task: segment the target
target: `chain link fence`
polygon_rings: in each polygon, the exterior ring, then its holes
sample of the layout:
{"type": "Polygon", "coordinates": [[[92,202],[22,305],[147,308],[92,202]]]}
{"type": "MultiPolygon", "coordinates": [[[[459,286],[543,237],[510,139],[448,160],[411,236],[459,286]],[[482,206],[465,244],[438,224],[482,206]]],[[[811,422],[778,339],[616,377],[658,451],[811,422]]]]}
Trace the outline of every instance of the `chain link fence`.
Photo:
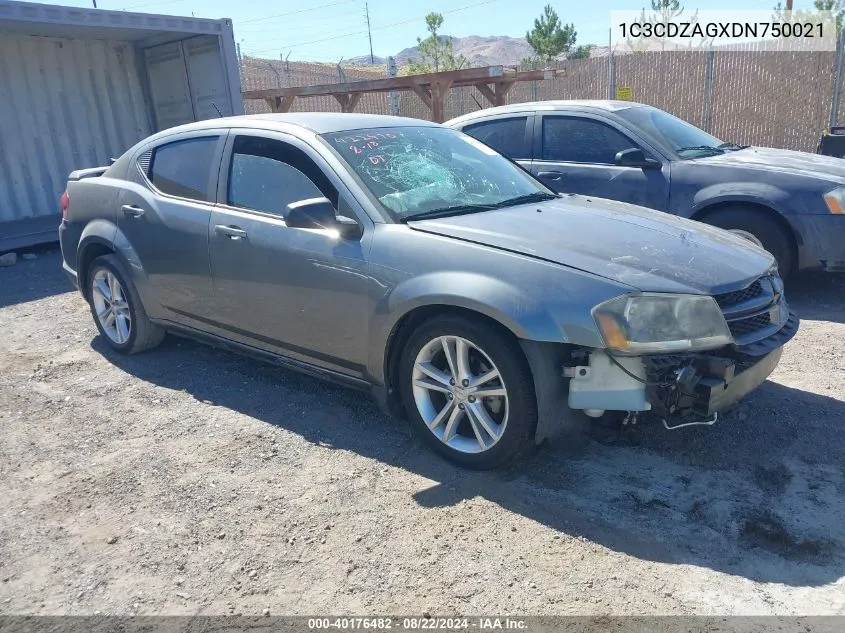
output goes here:
{"type": "MultiPolygon", "coordinates": [[[[710,132],[722,139],[739,143],[815,152],[820,136],[831,123],[845,119],[845,98],[833,99],[837,68],[841,63],[835,52],[785,52],[728,50],[724,51],[671,51],[597,57],[559,62],[551,66],[559,70],[554,80],[517,83],[508,94],[508,103],[561,99],[614,99],[618,88],[630,89],[630,100],[661,108],[710,132]]],[[[359,81],[388,77],[387,67],[363,67],[297,62],[244,57],[241,62],[242,89],[247,90],[359,81]]],[[[484,108],[490,105],[476,88],[453,88],[444,104],[447,119],[484,108]]],[[[403,116],[428,119],[431,113],[418,96],[410,92],[398,92],[398,113],[403,116]]],[[[340,104],[331,96],[297,98],[291,111],[340,111],[340,104]]],[[[369,93],[363,95],[356,108],[358,112],[391,114],[389,93],[369,93]]],[[[264,101],[248,100],[245,105],[248,113],[270,112],[264,101]]]]}

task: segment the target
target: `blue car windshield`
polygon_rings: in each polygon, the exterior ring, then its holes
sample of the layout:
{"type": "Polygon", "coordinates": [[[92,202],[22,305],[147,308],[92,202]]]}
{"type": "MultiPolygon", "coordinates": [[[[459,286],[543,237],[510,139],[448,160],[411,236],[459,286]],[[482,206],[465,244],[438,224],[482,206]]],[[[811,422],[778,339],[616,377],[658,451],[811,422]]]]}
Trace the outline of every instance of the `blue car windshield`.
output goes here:
{"type": "Polygon", "coordinates": [[[362,129],[322,135],[359,177],[372,194],[397,221],[414,216],[453,209],[483,210],[532,197],[554,197],[553,193],[526,172],[481,142],[452,129],[430,126],[362,129]]]}

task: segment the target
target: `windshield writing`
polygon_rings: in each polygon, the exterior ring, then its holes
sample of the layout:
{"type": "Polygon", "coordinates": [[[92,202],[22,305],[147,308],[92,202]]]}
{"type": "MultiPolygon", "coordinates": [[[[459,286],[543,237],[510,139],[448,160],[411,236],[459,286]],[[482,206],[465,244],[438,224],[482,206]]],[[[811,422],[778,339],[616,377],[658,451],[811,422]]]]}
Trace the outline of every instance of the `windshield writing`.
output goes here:
{"type": "Polygon", "coordinates": [[[401,127],[372,129],[324,136],[384,207],[398,219],[428,211],[471,205],[475,207],[493,206],[512,198],[537,193],[549,193],[546,188],[508,160],[481,143],[454,130],[435,127],[401,127]]]}

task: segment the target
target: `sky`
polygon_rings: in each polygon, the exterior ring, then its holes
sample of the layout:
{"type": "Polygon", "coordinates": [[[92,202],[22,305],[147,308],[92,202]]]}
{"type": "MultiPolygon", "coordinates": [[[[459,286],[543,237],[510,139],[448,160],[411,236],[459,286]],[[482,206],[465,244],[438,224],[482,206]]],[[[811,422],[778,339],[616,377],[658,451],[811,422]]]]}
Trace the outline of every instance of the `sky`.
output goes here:
{"type": "MultiPolygon", "coordinates": [[[[457,37],[503,35],[522,38],[550,0],[367,0],[312,0],[306,3],[292,0],[118,0],[96,0],[98,8],[211,18],[232,18],[236,41],[240,43],[243,54],[270,58],[287,57],[291,60],[309,60],[335,63],[344,58],[370,54],[364,4],[369,10],[374,55],[385,57],[415,44],[418,36],[426,36],[424,14],[433,11],[442,13],[444,18],[443,34],[457,37]]],[[[611,10],[639,10],[650,4],[650,0],[571,0],[567,2],[550,2],[562,20],[575,26],[578,44],[607,44],[611,10]]],[[[687,9],[743,9],[770,10],[776,2],[772,0],[697,0],[694,6],[681,1],[687,9]]],[[[53,0],[47,4],[92,7],[93,0],[53,0]]],[[[812,0],[795,0],[794,9],[811,8],[812,0]]]]}

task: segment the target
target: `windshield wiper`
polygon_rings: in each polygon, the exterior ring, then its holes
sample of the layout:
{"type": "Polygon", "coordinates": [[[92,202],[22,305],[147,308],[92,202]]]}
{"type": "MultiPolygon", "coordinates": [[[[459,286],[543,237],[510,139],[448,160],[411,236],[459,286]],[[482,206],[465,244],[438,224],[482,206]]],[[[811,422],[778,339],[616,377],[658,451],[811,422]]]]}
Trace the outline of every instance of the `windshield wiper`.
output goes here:
{"type": "Polygon", "coordinates": [[[719,153],[724,153],[726,150],[726,148],[713,146],[702,145],[698,146],[691,146],[678,148],[676,151],[678,153],[686,151],[707,151],[719,153]]]}
{"type": "Polygon", "coordinates": [[[465,205],[457,205],[429,210],[405,216],[399,219],[401,222],[406,223],[410,221],[455,216],[473,213],[495,209],[497,206],[493,204],[467,204],[465,205]]]}
{"type": "Polygon", "coordinates": [[[720,149],[731,149],[736,150],[745,149],[751,146],[747,145],[741,145],[736,143],[730,142],[724,142],[717,147],[720,149]]]}
{"type": "Polygon", "coordinates": [[[449,206],[421,212],[402,217],[400,221],[405,223],[409,221],[455,216],[485,211],[534,202],[541,202],[561,197],[557,194],[541,192],[536,192],[504,200],[496,203],[484,204],[470,204],[449,206]]]}
{"type": "Polygon", "coordinates": [[[542,192],[536,192],[534,193],[528,194],[504,200],[495,204],[495,208],[501,208],[536,202],[541,202],[555,199],[560,197],[558,194],[554,194],[542,192]]]}

